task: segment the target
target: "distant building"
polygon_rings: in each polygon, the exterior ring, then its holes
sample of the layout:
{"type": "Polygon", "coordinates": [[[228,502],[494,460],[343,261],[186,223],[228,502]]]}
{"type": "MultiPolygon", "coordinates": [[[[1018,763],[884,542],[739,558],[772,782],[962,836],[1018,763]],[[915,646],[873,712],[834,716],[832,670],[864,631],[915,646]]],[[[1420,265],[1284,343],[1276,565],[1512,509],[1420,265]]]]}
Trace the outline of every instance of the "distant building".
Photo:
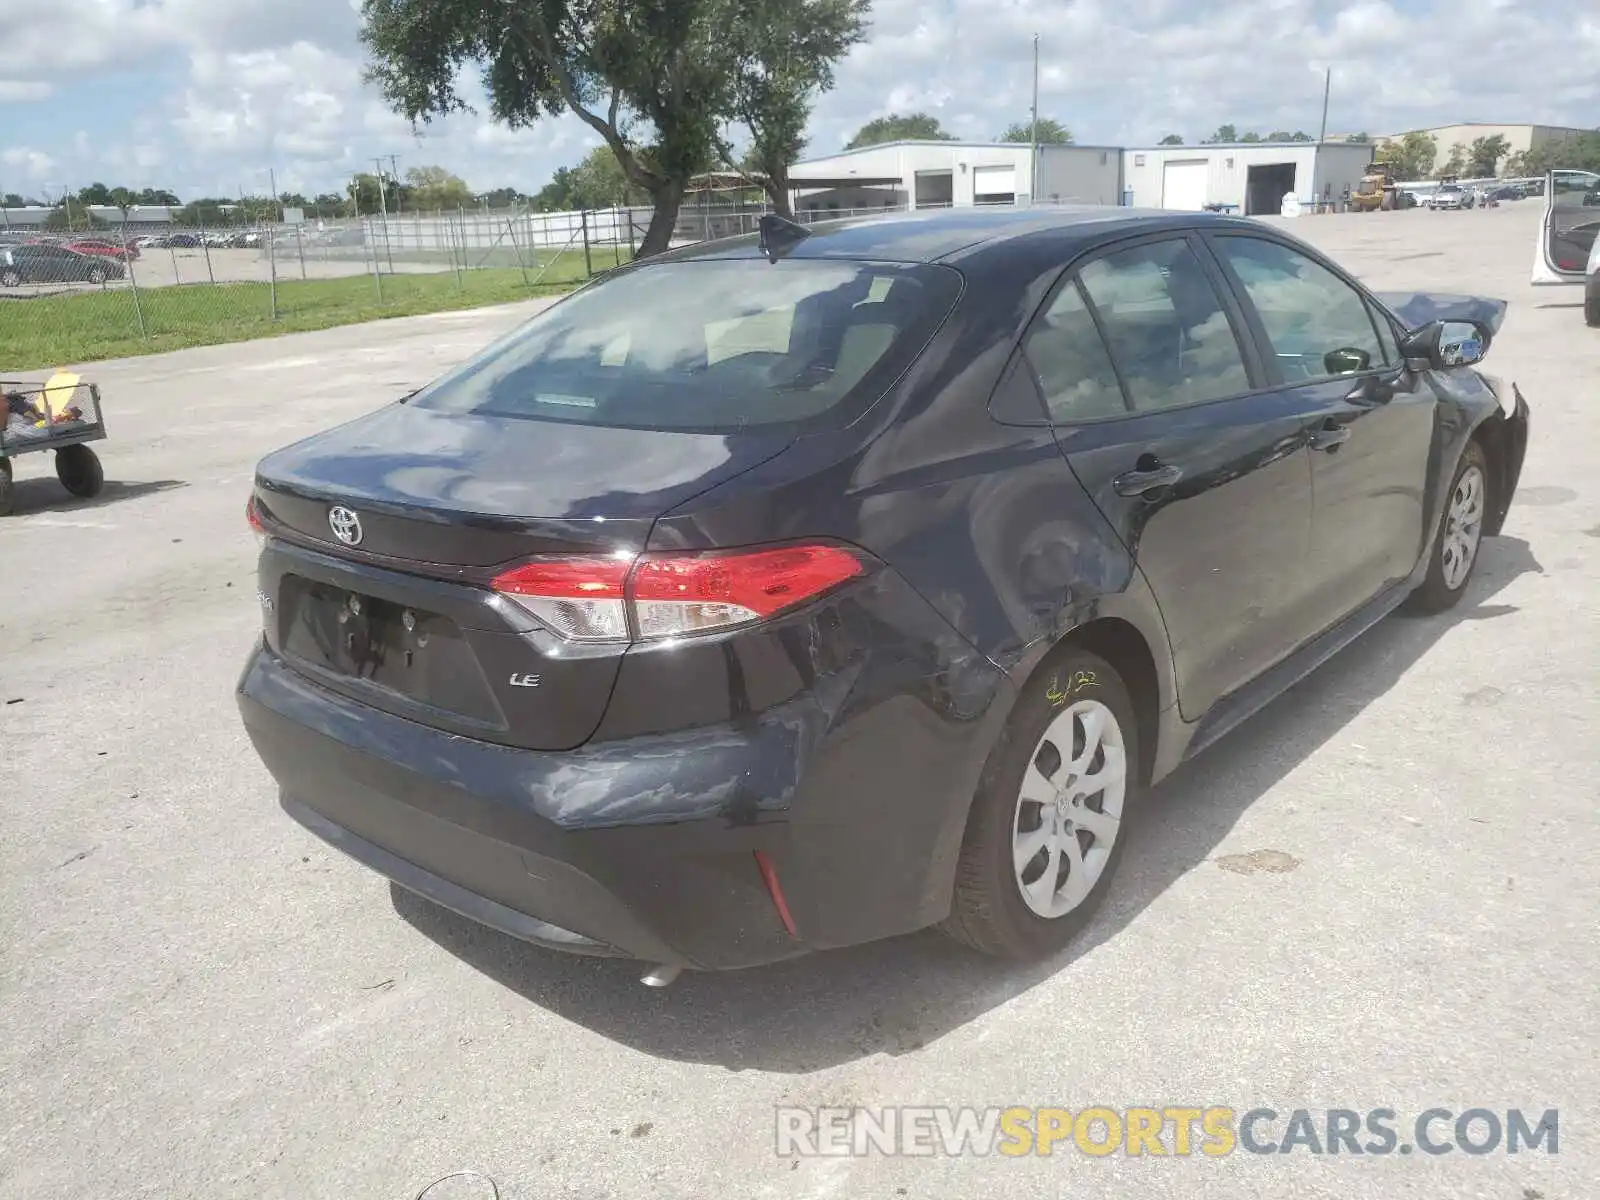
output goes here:
{"type": "Polygon", "coordinates": [[[1466,156],[1475,140],[1498,135],[1506,139],[1510,154],[1525,153],[1537,147],[1594,131],[1576,127],[1528,124],[1461,123],[1385,135],[1379,139],[1399,141],[1410,132],[1420,132],[1434,138],[1437,146],[1437,163],[1447,162],[1457,147],[1466,156]]]}
{"type": "Polygon", "coordinates": [[[1372,146],[1361,143],[1252,143],[1134,148],[1048,144],[1039,148],[1037,170],[1028,144],[907,141],[871,146],[794,164],[791,180],[825,176],[836,186],[798,194],[797,212],[850,212],[893,205],[912,208],[1043,203],[1117,205],[1188,210],[1221,207],[1248,214],[1277,214],[1288,195],[1306,202],[1341,199],[1347,186],[1354,190],[1370,160],[1372,146]],[[839,186],[854,175],[863,179],[860,187],[839,186]]]}
{"type": "Polygon", "coordinates": [[[876,180],[894,179],[894,185],[837,186],[802,192],[795,201],[798,212],[822,212],[881,207],[892,193],[893,205],[918,208],[982,205],[1027,205],[1032,201],[1116,205],[1121,195],[1121,148],[1048,144],[1039,147],[1037,181],[1029,144],[938,141],[897,141],[849,150],[796,163],[790,170],[794,181],[822,177],[839,184],[853,177],[876,180]]]}
{"type": "MultiPolygon", "coordinates": [[[[130,232],[146,233],[168,228],[180,206],[138,205],[130,207],[126,214],[116,206],[100,205],[85,206],[74,202],[71,207],[74,216],[81,219],[86,210],[100,225],[121,227],[125,224],[130,232]]],[[[0,233],[8,229],[14,232],[37,231],[43,230],[54,208],[41,206],[31,206],[24,208],[0,208],[0,233]]],[[[235,206],[222,206],[229,210],[235,206]]]]}
{"type": "Polygon", "coordinates": [[[1364,143],[1336,142],[1323,143],[1292,142],[1162,146],[1124,150],[1124,183],[1134,206],[1192,211],[1219,205],[1246,215],[1277,215],[1286,197],[1294,196],[1304,203],[1340,200],[1359,183],[1371,159],[1372,147],[1364,143]]]}

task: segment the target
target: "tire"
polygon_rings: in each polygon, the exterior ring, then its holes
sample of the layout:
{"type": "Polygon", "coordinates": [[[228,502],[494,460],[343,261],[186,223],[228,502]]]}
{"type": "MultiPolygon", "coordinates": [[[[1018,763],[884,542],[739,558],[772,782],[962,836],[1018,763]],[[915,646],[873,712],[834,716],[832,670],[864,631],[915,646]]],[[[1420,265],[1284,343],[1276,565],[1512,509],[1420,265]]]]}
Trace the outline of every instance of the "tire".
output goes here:
{"type": "Polygon", "coordinates": [[[1484,451],[1477,441],[1468,444],[1454,475],[1431,547],[1428,571],[1423,583],[1408,597],[1407,606],[1414,611],[1429,613],[1442,612],[1454,606],[1465,592],[1480,559],[1483,524],[1489,510],[1490,476],[1484,451]],[[1475,488],[1469,480],[1476,475],[1475,488]],[[1465,556],[1465,569],[1459,564],[1465,556]]]}
{"type": "Polygon", "coordinates": [[[1588,279],[1585,290],[1584,315],[1586,325],[1592,328],[1600,328],[1600,275],[1595,275],[1588,279]]]}
{"type": "Polygon", "coordinates": [[[62,448],[55,453],[55,463],[58,479],[72,495],[82,498],[92,498],[101,492],[104,482],[103,467],[97,455],[87,446],[80,444],[62,448]]]}
{"type": "Polygon", "coordinates": [[[0,458],[0,517],[12,515],[15,510],[15,497],[12,467],[9,459],[0,458]]]}
{"type": "Polygon", "coordinates": [[[1107,892],[1127,842],[1140,791],[1138,729],[1132,700],[1124,682],[1106,660],[1071,646],[1025,685],[1006,727],[989,758],[973,802],[956,870],[952,912],[942,926],[945,932],[981,952],[999,958],[1027,961],[1060,952],[1088,923],[1107,892]],[[1100,790],[1056,789],[1070,777],[1074,754],[1086,769],[1075,777],[1105,780],[1100,790]],[[1040,848],[1018,868],[1013,856],[1030,833],[1040,848]],[[1092,753],[1085,737],[1085,718],[1100,724],[1102,732],[1092,753]],[[1054,796],[1056,803],[1032,801],[1029,795],[1054,796]],[[1040,884],[1054,867],[1054,888],[1040,884]],[[1024,886],[1034,893],[1033,901],[1024,897],[1024,886]],[[1078,846],[1075,862],[1068,845],[1078,846]]]}
{"type": "Polygon", "coordinates": [[[14,288],[20,286],[22,282],[22,276],[15,268],[10,268],[0,272],[0,285],[9,288],[14,288]]]}
{"type": "Polygon", "coordinates": [[[92,284],[99,285],[103,285],[107,278],[107,273],[103,268],[96,266],[89,268],[87,275],[87,281],[92,284]]]}

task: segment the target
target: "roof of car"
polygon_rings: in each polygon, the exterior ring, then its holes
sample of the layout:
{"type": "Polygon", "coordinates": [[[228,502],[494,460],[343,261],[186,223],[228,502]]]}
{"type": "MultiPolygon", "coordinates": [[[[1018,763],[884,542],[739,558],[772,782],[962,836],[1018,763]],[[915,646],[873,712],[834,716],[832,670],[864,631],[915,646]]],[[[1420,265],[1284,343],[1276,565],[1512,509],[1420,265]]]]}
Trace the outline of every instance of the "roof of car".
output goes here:
{"type": "MultiPolygon", "coordinates": [[[[810,235],[793,247],[788,258],[840,258],[911,262],[935,262],[976,246],[1052,230],[1072,229],[1088,236],[1101,236],[1144,224],[1211,221],[1226,225],[1227,218],[1207,214],[1105,206],[1055,206],[1029,209],[995,208],[942,209],[825,221],[807,226],[810,235]]],[[[703,257],[742,257],[759,253],[759,235],[752,234],[701,243],[672,252],[673,259],[703,257]]]]}

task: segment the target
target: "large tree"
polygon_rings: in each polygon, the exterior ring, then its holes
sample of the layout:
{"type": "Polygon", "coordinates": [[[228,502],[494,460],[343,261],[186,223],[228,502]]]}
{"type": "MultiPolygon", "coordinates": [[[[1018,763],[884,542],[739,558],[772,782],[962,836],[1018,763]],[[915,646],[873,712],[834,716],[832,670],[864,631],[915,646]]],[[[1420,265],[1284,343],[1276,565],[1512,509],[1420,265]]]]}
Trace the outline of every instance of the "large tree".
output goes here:
{"type": "Polygon", "coordinates": [[[474,203],[475,197],[472,190],[464,180],[441,167],[435,166],[417,166],[406,171],[406,185],[407,201],[413,209],[436,212],[459,209],[474,203]]]}
{"type": "Polygon", "coordinates": [[[1514,153],[1507,161],[1505,173],[1510,176],[1538,176],[1555,169],[1586,170],[1600,172],[1600,129],[1548,141],[1527,151],[1514,153]]]}
{"type": "Polygon", "coordinates": [[[946,141],[955,140],[953,136],[945,132],[936,117],[921,111],[909,114],[891,114],[871,120],[857,131],[844,148],[851,149],[903,140],[946,141]]]}
{"type": "Polygon", "coordinates": [[[667,248],[691,176],[715,164],[723,124],[738,117],[736,98],[740,48],[751,43],[752,0],[395,0],[363,0],[363,38],[370,56],[369,75],[392,106],[415,123],[467,108],[458,91],[459,72],[468,65],[479,67],[493,118],[519,128],[568,111],[598,134],[616,158],[629,183],[647,193],[655,211],[638,253],[643,257],[667,248]]]}
{"type": "Polygon", "coordinates": [[[84,232],[107,227],[108,223],[93,214],[86,204],[77,202],[65,197],[62,202],[53,207],[47,215],[45,223],[46,229],[55,232],[84,232]]]}
{"type": "Polygon", "coordinates": [[[535,208],[541,212],[588,210],[637,205],[648,203],[648,194],[630,182],[616,157],[606,145],[596,147],[574,168],[559,168],[551,180],[533,199],[535,208]]]}
{"type": "Polygon", "coordinates": [[[1466,172],[1466,149],[1459,143],[1452,146],[1450,154],[1444,163],[1436,168],[1435,177],[1440,178],[1459,176],[1466,172]]]}
{"type": "MultiPolygon", "coordinates": [[[[1074,139],[1071,130],[1052,118],[1040,117],[1037,123],[1037,143],[1041,145],[1060,145],[1072,143],[1074,139]]],[[[999,142],[1031,144],[1035,142],[1034,125],[1032,120],[1013,123],[998,138],[999,142]]]]}
{"type": "Polygon", "coordinates": [[[1497,174],[1501,159],[1507,156],[1510,148],[1506,138],[1497,134],[1492,136],[1475,138],[1467,151],[1467,169],[1474,177],[1491,177],[1497,174]]]}
{"type": "Polygon", "coordinates": [[[793,217],[788,171],[806,146],[804,133],[816,95],[833,85],[833,64],[864,37],[869,0],[745,0],[742,19],[729,31],[734,70],[732,82],[733,117],[747,134],[748,146],[742,160],[735,160],[728,140],[719,141],[719,154],[724,165],[739,171],[762,187],[774,209],[784,217],[793,217]]]}
{"type": "Polygon", "coordinates": [[[1399,141],[1387,140],[1378,148],[1377,157],[1388,165],[1397,181],[1414,181],[1428,178],[1432,173],[1437,156],[1437,143],[1433,137],[1423,132],[1415,131],[1405,135],[1399,141]]]}

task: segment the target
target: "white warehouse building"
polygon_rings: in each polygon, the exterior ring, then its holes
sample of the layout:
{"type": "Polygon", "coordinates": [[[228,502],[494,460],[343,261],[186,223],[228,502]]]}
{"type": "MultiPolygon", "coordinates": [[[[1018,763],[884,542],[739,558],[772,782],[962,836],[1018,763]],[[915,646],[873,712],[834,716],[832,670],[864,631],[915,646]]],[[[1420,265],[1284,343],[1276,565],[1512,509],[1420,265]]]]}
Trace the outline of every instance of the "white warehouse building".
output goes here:
{"type": "Polygon", "coordinates": [[[795,163],[790,172],[798,188],[805,178],[827,179],[832,187],[798,192],[797,207],[802,212],[844,211],[892,206],[922,208],[992,204],[1025,206],[1031,203],[1118,204],[1197,211],[1211,206],[1251,214],[1278,214],[1287,195],[1305,202],[1342,199],[1346,186],[1353,192],[1371,160],[1373,146],[1359,143],[1257,143],[1137,148],[1068,145],[1040,147],[1036,162],[1027,144],[905,141],[870,146],[795,163]],[[841,180],[861,178],[860,186],[839,186],[841,180]]]}
{"type": "Polygon", "coordinates": [[[1353,193],[1372,159],[1374,147],[1364,143],[1308,143],[1303,142],[1170,146],[1124,150],[1124,186],[1131,194],[1130,203],[1139,207],[1198,210],[1211,206],[1223,206],[1247,215],[1276,215],[1289,195],[1305,203],[1343,200],[1346,187],[1353,193]]]}
{"type": "MultiPolygon", "coordinates": [[[[919,208],[983,204],[1028,205],[1035,197],[1032,156],[1027,144],[930,141],[900,141],[859,148],[796,163],[790,170],[797,186],[806,178],[826,178],[833,182],[859,177],[865,181],[861,187],[836,187],[799,194],[797,208],[818,211],[881,207],[886,203],[919,208]]],[[[1056,203],[1119,204],[1122,151],[1115,147],[1047,146],[1040,148],[1038,198],[1056,203]]]]}

